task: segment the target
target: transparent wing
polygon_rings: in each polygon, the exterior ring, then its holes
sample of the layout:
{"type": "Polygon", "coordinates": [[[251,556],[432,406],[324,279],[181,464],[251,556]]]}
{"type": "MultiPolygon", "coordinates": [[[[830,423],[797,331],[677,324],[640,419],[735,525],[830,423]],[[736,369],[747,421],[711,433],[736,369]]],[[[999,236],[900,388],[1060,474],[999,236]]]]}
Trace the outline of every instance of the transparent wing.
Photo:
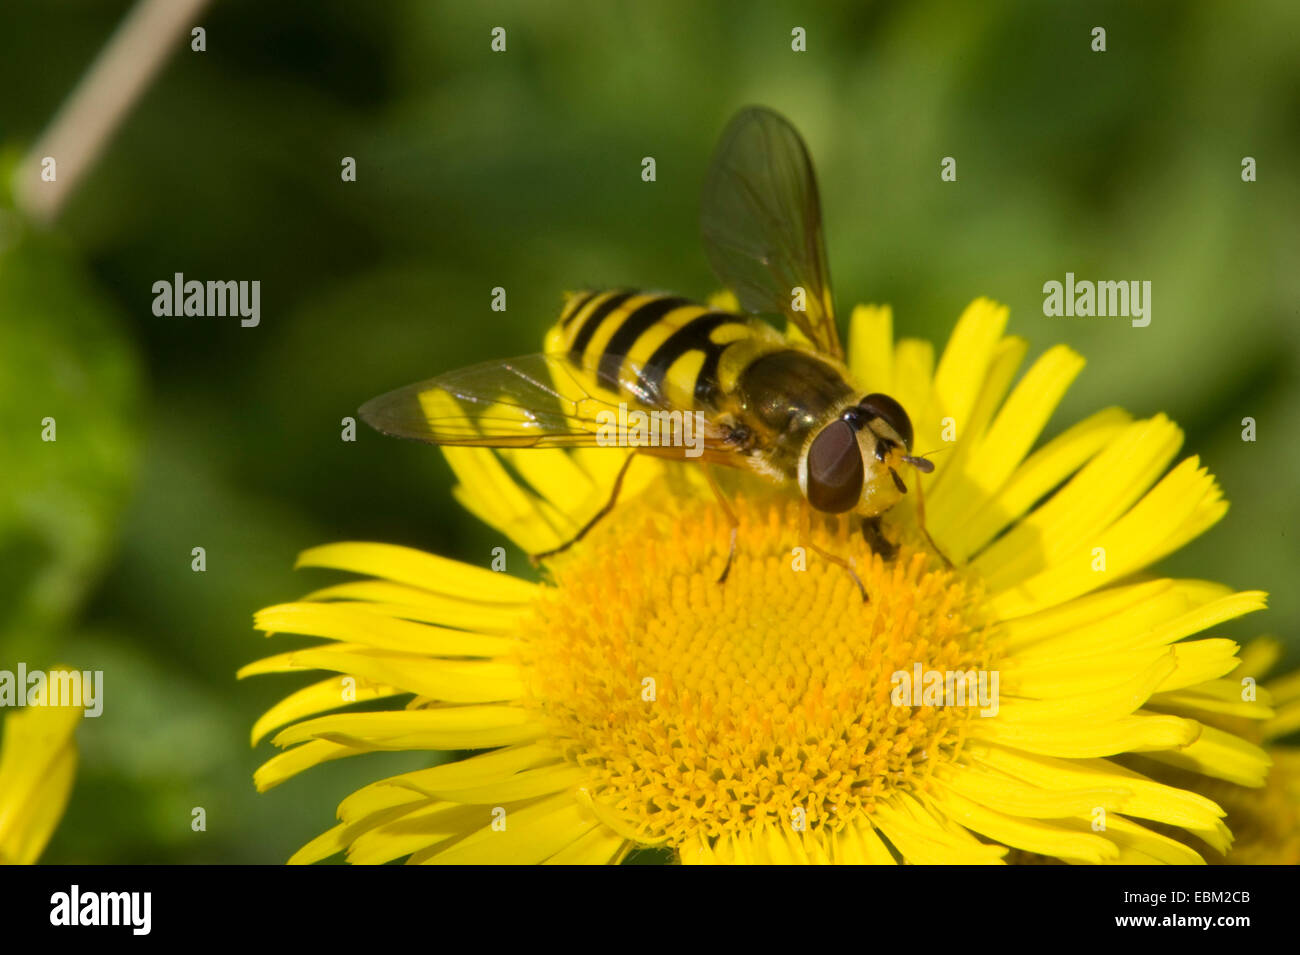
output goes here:
{"type": "Polygon", "coordinates": [[[731,120],[720,140],[706,178],[701,213],[703,245],[716,275],[737,297],[747,312],[763,315],[783,315],[820,351],[840,360],[843,352],[835,322],[824,243],[820,202],[812,164],[802,137],[784,117],[764,107],[746,107],[731,120]],[[805,311],[794,309],[794,288],[805,289],[805,311]]]}
{"type": "Polygon", "coordinates": [[[435,444],[501,448],[630,447],[667,457],[704,458],[711,462],[743,467],[734,430],[716,423],[713,415],[652,405],[648,393],[637,397],[622,396],[599,385],[592,371],[574,365],[567,355],[536,354],[513,359],[478,364],[390,392],[363,404],[358,415],[376,430],[391,435],[435,444]]]}

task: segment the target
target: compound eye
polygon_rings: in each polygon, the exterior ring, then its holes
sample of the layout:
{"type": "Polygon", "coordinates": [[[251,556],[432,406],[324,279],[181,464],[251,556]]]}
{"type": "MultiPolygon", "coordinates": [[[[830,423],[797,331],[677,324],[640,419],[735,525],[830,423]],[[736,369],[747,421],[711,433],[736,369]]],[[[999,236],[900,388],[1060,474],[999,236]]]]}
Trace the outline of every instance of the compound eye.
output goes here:
{"type": "Polygon", "coordinates": [[[830,423],[816,436],[809,447],[807,463],[807,496],[810,504],[819,511],[830,513],[842,513],[852,509],[859,503],[865,479],[864,464],[854,428],[842,419],[830,423]]]}
{"type": "Polygon", "coordinates": [[[912,422],[900,404],[890,396],[880,393],[874,393],[868,395],[859,402],[859,407],[871,418],[878,418],[882,420],[897,433],[902,440],[908,453],[912,450],[913,434],[912,422]]]}

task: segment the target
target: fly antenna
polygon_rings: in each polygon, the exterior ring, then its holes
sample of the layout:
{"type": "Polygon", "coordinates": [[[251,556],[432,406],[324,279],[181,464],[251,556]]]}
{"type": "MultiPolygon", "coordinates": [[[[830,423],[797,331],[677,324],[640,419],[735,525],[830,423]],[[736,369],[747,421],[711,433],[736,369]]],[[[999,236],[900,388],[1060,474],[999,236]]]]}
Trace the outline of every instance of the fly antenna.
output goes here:
{"type": "Polygon", "coordinates": [[[929,455],[935,454],[944,451],[949,450],[949,447],[942,447],[920,455],[906,455],[902,456],[902,460],[924,473],[931,473],[934,469],[934,463],[928,460],[929,455]]]}

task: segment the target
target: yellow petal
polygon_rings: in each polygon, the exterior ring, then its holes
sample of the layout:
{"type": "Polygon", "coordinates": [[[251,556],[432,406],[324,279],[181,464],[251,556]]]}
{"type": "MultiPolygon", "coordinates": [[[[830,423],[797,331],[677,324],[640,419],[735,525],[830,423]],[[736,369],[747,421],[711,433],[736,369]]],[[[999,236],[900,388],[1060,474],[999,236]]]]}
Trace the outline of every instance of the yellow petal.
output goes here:
{"type": "MultiPolygon", "coordinates": [[[[1249,677],[1257,679],[1262,678],[1277,662],[1282,656],[1283,646],[1275,637],[1259,637],[1244,645],[1241,655],[1241,664],[1235,675],[1240,678],[1249,677]]],[[[1296,684],[1300,688],[1300,679],[1296,684]]]]}
{"type": "Polygon", "coordinates": [[[1133,713],[1143,705],[1153,692],[1175,669],[1173,654],[1163,653],[1145,667],[1132,672],[1113,684],[1086,692],[1079,692],[1040,700],[1006,699],[1001,702],[995,721],[1018,726],[1035,725],[1045,727],[1053,724],[1078,727],[1115,720],[1133,713]]]}
{"type": "Polygon", "coordinates": [[[346,822],[363,818],[377,811],[409,801],[412,797],[437,798],[434,794],[477,789],[506,784],[517,775],[539,766],[556,766],[560,757],[556,750],[547,744],[525,744],[508,747],[392,777],[367,785],[343,800],[339,807],[339,817],[346,822]]]}
{"type": "Polygon", "coordinates": [[[1006,527],[1029,511],[1041,498],[1075,472],[1115,439],[1131,422],[1130,416],[1119,408],[1109,408],[1093,415],[1070,428],[1029,456],[993,496],[946,531],[945,542],[952,552],[952,559],[962,561],[976,553],[1006,527]]]}
{"type": "Polygon", "coordinates": [[[254,724],[251,734],[251,742],[254,746],[271,731],[296,720],[357,702],[365,702],[400,694],[402,690],[395,687],[371,684],[363,680],[357,680],[354,687],[347,686],[342,677],[331,677],[290,694],[267,711],[254,724]],[[345,699],[345,691],[351,694],[352,699],[345,699]]]}
{"type": "Polygon", "coordinates": [[[503,830],[493,829],[490,823],[444,850],[431,855],[425,862],[432,864],[533,864],[541,862],[570,845],[597,825],[597,821],[576,802],[570,794],[566,793],[544,799],[519,809],[506,810],[503,830]]]}
{"type": "MultiPolygon", "coordinates": [[[[82,707],[32,706],[11,712],[4,721],[3,746],[0,750],[0,861],[16,864],[35,864],[61,818],[69,797],[77,763],[77,752],[73,734],[83,715],[82,707]]],[[[66,668],[56,667],[49,672],[57,672],[66,668]]]]}
{"type": "Polygon", "coordinates": [[[1084,818],[1098,808],[1117,812],[1122,808],[1129,791],[1115,787],[1096,786],[1082,789],[1047,789],[1016,782],[1003,774],[964,768],[955,768],[939,779],[939,784],[974,802],[1010,815],[1030,818],[1051,819],[1079,816],[1084,818]]]}
{"type": "Polygon", "coordinates": [[[1270,704],[1271,696],[1266,688],[1257,688],[1255,699],[1243,700],[1243,687],[1237,679],[1207,679],[1174,691],[1158,693],[1151,698],[1150,706],[1163,710],[1232,716],[1243,719],[1266,720],[1274,717],[1275,711],[1270,704]]]}
{"type": "Polygon", "coordinates": [[[962,468],[950,470],[947,481],[935,486],[931,498],[927,500],[927,523],[932,534],[939,530],[947,540],[949,527],[977,514],[1004,485],[1031,449],[1058,403],[1084,364],[1082,357],[1065,346],[1057,346],[1040,357],[1017,385],[985,433],[965,437],[970,449],[962,468]]]}
{"type": "Polygon", "coordinates": [[[254,782],[258,792],[265,792],[303,771],[325,762],[358,754],[368,751],[357,747],[342,745],[324,740],[316,740],[294,747],[269,759],[254,772],[254,782]]]}
{"type": "Polygon", "coordinates": [[[328,568],[371,576],[465,599],[506,603],[528,603],[536,594],[536,585],[513,577],[409,548],[379,543],[334,543],[310,549],[301,553],[296,566],[328,568]]]}
{"type": "Polygon", "coordinates": [[[872,306],[858,305],[851,314],[848,356],[848,366],[857,383],[869,392],[880,392],[893,395],[893,322],[892,311],[889,306],[872,306]]]}
{"type": "MultiPolygon", "coordinates": [[[[1018,573],[1041,563],[1042,569],[1016,580],[999,571],[997,582],[990,581],[990,588],[1006,587],[991,601],[996,614],[1008,618],[1060,603],[1086,593],[1146,567],[1173,549],[1175,540],[1182,542],[1187,537],[1204,531],[1227,510],[1216,482],[1192,458],[1181,463],[1127,513],[1107,526],[1087,530],[1072,516],[1069,521],[1077,526],[1068,531],[1058,526],[1052,533],[1060,533],[1060,546],[1042,543],[1041,554],[1020,562],[1018,573]],[[1080,535],[1069,545],[1064,544],[1076,531],[1080,535]]],[[[989,551],[974,563],[984,561],[989,551]]]]}
{"type": "Polygon", "coordinates": [[[593,865],[616,864],[626,853],[629,844],[619,835],[600,825],[593,825],[588,832],[545,860],[544,865],[593,865]]]}
{"type": "Polygon", "coordinates": [[[1185,829],[1196,834],[1221,851],[1230,843],[1230,836],[1223,822],[1224,810],[1211,800],[1198,794],[1154,781],[1134,771],[1102,759],[1065,759],[1033,754],[1001,746],[978,744],[967,747],[970,758],[979,764],[1000,770],[1008,775],[1046,789],[1097,787],[1125,793],[1122,810],[1126,815],[1149,819],[1185,829]]]}
{"type": "Polygon", "coordinates": [[[437,851],[449,841],[461,838],[492,819],[491,807],[461,805],[452,803],[433,803],[401,814],[397,818],[369,828],[354,839],[348,849],[347,860],[356,865],[384,864],[406,855],[411,855],[407,863],[416,862],[437,851]]]}
{"type": "Polygon", "coordinates": [[[896,865],[897,862],[874,828],[863,820],[848,825],[833,837],[833,853],[838,864],[863,865],[896,865]]]}
{"type": "Polygon", "coordinates": [[[493,657],[513,652],[518,642],[509,638],[449,629],[375,614],[358,605],[302,602],[282,604],[259,610],[254,617],[254,626],[269,633],[290,633],[353,642],[380,649],[441,656],[493,657]]]}
{"type": "Polygon", "coordinates": [[[998,588],[1024,579],[1076,551],[1125,513],[1158,478],[1172,459],[1182,441],[1181,430],[1161,414],[1153,418],[1132,423],[1120,433],[1057,493],[979,556],[971,565],[984,576],[990,588],[998,588]]]}
{"type": "Polygon", "coordinates": [[[512,541],[527,553],[538,553],[554,547],[563,540],[565,518],[540,497],[529,490],[513,477],[497,454],[486,448],[445,446],[440,449],[460,482],[453,490],[454,497],[468,511],[512,541]]]}
{"type": "Polygon", "coordinates": [[[304,597],[303,601],[354,601],[363,609],[374,614],[498,635],[513,635],[530,610],[527,605],[478,602],[430,592],[416,587],[379,580],[364,580],[339,584],[314,591],[304,597]]]}
{"type": "Polygon", "coordinates": [[[984,385],[963,420],[952,419],[957,439],[955,445],[939,444],[946,452],[936,457],[936,468],[926,479],[925,489],[929,499],[938,501],[940,505],[940,523],[930,527],[927,512],[927,526],[933,536],[937,530],[940,538],[951,522],[951,515],[966,506],[962,496],[961,480],[969,465],[969,459],[1010,386],[1016,372],[1026,353],[1028,345],[1024,339],[1013,336],[999,340],[989,360],[984,385]],[[943,467],[938,467],[938,458],[943,458],[943,467]]]}
{"type": "Polygon", "coordinates": [[[453,786],[435,783],[421,785],[420,790],[431,797],[469,804],[487,804],[496,805],[511,802],[517,802],[572,789],[585,779],[585,771],[576,766],[560,763],[520,772],[506,779],[477,786],[453,786]]]}
{"type": "Polygon", "coordinates": [[[971,737],[1011,746],[1040,755],[1079,758],[1109,756],[1127,752],[1151,752],[1189,746],[1196,740],[1201,728],[1195,721],[1161,715],[1135,715],[1090,725],[1069,721],[1049,724],[1028,722],[1014,724],[1001,718],[972,721],[969,731],[971,737]]]}
{"type": "Polygon", "coordinates": [[[1126,674],[1146,670],[1162,657],[1172,660],[1173,666],[1169,674],[1152,692],[1163,693],[1215,679],[1233,670],[1236,664],[1235,652],[1237,646],[1232,640],[1212,639],[1161,647],[1134,648],[1122,650],[1107,649],[1083,656],[1072,656],[1066,659],[1038,656],[1026,661],[1014,660],[1001,666],[1000,692],[1015,697],[1041,699],[1097,691],[1121,683],[1126,674]]]}
{"type": "Polygon", "coordinates": [[[1075,862],[1096,863],[1114,860],[1119,854],[1118,847],[1102,836],[1086,832],[1071,832],[1059,825],[1058,821],[1046,822],[1009,816],[986,808],[949,790],[940,790],[933,795],[936,805],[967,827],[1007,845],[1024,850],[1075,862]]]}
{"type": "MultiPolygon", "coordinates": [[[[895,347],[893,363],[894,375],[892,396],[910,413],[914,427],[914,448],[923,453],[940,446],[940,417],[926,414],[932,398],[932,378],[934,367],[934,350],[931,342],[914,339],[900,339],[895,347]]],[[[936,469],[944,467],[941,454],[935,458],[936,469]]]]}
{"type": "Polygon", "coordinates": [[[934,376],[933,405],[929,414],[934,418],[953,417],[961,435],[969,424],[969,416],[985,383],[988,370],[1004,331],[1009,312],[1007,308],[986,298],[980,298],[967,307],[960,318],[945,348],[934,376]]]}
{"type": "Polygon", "coordinates": [[[877,827],[901,853],[905,861],[912,864],[932,865],[937,864],[999,864],[1006,851],[1004,846],[982,844],[967,834],[958,836],[943,827],[904,794],[898,794],[891,803],[878,802],[872,819],[877,827]],[[918,811],[910,811],[903,803],[910,803],[918,811]]]}
{"type": "MultiPolygon", "coordinates": [[[[417,694],[440,702],[459,703],[486,703],[512,701],[523,694],[523,685],[518,667],[514,663],[477,660],[446,660],[410,654],[375,651],[345,654],[308,648],[286,654],[289,664],[305,668],[335,670],[359,678],[366,683],[417,694]]],[[[336,706],[343,704],[342,695],[343,686],[336,679],[336,706]]]]}
{"type": "Polygon", "coordinates": [[[412,711],[334,714],[303,721],[281,731],[273,741],[278,747],[313,739],[323,740],[367,750],[395,750],[418,749],[442,750],[473,749],[501,746],[537,738],[544,730],[527,711],[516,707],[503,705],[471,705],[412,711]]]}
{"type": "Polygon", "coordinates": [[[1167,764],[1249,787],[1258,787],[1264,785],[1271,759],[1263,749],[1236,736],[1213,727],[1201,725],[1199,736],[1180,747],[1159,749],[1142,755],[1167,764]]]}

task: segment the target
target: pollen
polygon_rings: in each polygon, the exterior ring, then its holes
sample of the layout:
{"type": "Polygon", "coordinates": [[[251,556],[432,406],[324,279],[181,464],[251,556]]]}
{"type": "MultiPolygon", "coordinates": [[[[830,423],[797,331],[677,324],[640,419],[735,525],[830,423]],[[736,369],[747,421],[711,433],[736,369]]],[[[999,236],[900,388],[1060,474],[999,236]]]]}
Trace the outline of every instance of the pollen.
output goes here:
{"type": "Polygon", "coordinates": [[[991,640],[979,584],[915,543],[905,542],[891,561],[883,561],[846,522],[808,522],[803,504],[773,497],[737,497],[732,504],[739,522],[735,557],[725,583],[716,582],[728,555],[729,527],[723,509],[710,499],[666,496],[658,506],[616,511],[551,568],[555,585],[539,603],[524,633],[529,675],[527,704],[541,715],[569,761],[585,769],[587,797],[626,836],[643,844],[676,845],[772,825],[833,832],[873,811],[877,800],[897,792],[925,792],[937,765],[959,759],[968,723],[979,714],[972,706],[896,705],[892,691],[897,672],[986,670],[991,640]],[[850,562],[870,598],[864,601],[851,573],[808,545],[850,562]]]}

